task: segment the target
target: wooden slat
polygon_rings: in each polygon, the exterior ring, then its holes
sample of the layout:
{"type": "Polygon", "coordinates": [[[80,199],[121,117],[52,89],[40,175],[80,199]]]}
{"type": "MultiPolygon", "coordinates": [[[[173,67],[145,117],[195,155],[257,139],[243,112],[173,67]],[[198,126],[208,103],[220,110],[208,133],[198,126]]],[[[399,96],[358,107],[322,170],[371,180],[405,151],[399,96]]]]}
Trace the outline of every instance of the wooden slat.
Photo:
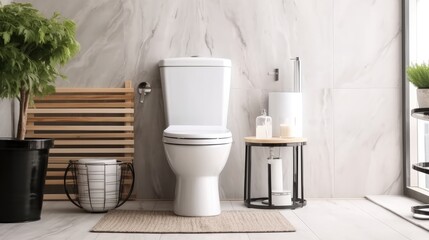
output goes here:
{"type": "Polygon", "coordinates": [[[53,109],[37,109],[31,108],[33,109],[28,109],[28,113],[41,114],[60,114],[71,113],[69,114],[78,113],[82,113],[80,114],[86,113],[91,114],[98,113],[107,114],[112,113],[110,114],[117,113],[134,113],[134,109],[129,108],[125,109],[115,109],[117,108],[109,109],[110,108],[102,109],[81,109],[77,108],[69,109],[57,109],[59,108],[53,109]]]}
{"type": "Polygon", "coordinates": [[[245,142],[248,143],[256,143],[275,144],[279,144],[298,143],[306,143],[308,139],[299,137],[287,138],[274,137],[272,138],[257,138],[253,136],[251,137],[244,137],[245,142]]]}
{"type": "Polygon", "coordinates": [[[29,138],[45,138],[64,139],[104,139],[115,138],[120,139],[131,138],[135,137],[133,133],[74,133],[70,132],[72,133],[64,133],[40,134],[36,133],[32,134],[27,134],[28,139],[29,138]]]}
{"type": "MultiPolygon", "coordinates": [[[[70,160],[76,160],[86,158],[95,158],[93,157],[64,157],[63,156],[64,160],[58,159],[59,160],[54,160],[52,159],[60,158],[62,157],[50,157],[49,160],[48,168],[53,169],[66,169],[70,160]]],[[[112,159],[115,159],[121,161],[125,163],[131,163],[133,159],[133,157],[120,157],[115,156],[111,157],[108,158],[112,159]]],[[[103,158],[106,159],[107,159],[107,157],[103,158]]]]}
{"type": "Polygon", "coordinates": [[[130,123],[134,122],[134,117],[85,117],[78,116],[74,117],[32,117],[28,118],[27,122],[98,122],[102,123],[107,122],[130,122],[130,123]]]}
{"type": "Polygon", "coordinates": [[[74,154],[95,153],[134,153],[134,148],[52,148],[50,151],[51,155],[52,154],[73,153],[74,154]]]}
{"type": "Polygon", "coordinates": [[[133,106],[133,103],[121,102],[115,103],[117,102],[111,103],[113,102],[99,103],[78,103],[74,102],[76,103],[36,103],[35,106],[36,109],[45,108],[128,108],[133,106]]]}
{"type": "MultiPolygon", "coordinates": [[[[64,181],[62,178],[61,180],[57,179],[46,179],[45,182],[46,185],[64,185],[64,181]]],[[[74,183],[72,179],[71,179],[67,181],[67,184],[72,184],[74,183]]]]}
{"type": "MultiPolygon", "coordinates": [[[[48,185],[59,185],[63,186],[64,185],[64,181],[63,179],[59,180],[61,179],[47,179],[46,181],[45,179],[45,184],[48,185]]],[[[74,182],[71,178],[67,180],[66,184],[70,185],[74,184],[74,182]]],[[[131,184],[132,182],[132,180],[130,179],[125,179],[124,182],[126,184],[131,184]]]]}
{"type": "Polygon", "coordinates": [[[58,164],[68,164],[69,162],[69,160],[76,160],[86,158],[97,158],[108,159],[106,158],[113,159],[118,159],[116,160],[127,162],[131,162],[133,159],[133,157],[125,156],[112,156],[108,157],[86,156],[71,156],[63,157],[51,156],[53,157],[49,157],[49,163],[58,164]]]}
{"type": "Polygon", "coordinates": [[[133,95],[131,94],[120,94],[98,95],[90,94],[92,95],[86,94],[57,94],[53,95],[50,95],[42,97],[37,97],[34,99],[36,102],[41,101],[39,102],[46,101],[70,101],[74,100],[83,101],[113,101],[124,100],[133,99],[133,95]]]}
{"type": "Polygon", "coordinates": [[[56,88],[56,93],[134,93],[134,89],[132,88],[56,88]]]}
{"type": "Polygon", "coordinates": [[[65,172],[66,171],[47,171],[46,176],[51,177],[63,177],[65,172]]]}
{"type": "Polygon", "coordinates": [[[134,140],[55,140],[55,146],[62,145],[108,145],[134,145],[134,140]]]}
{"type": "MultiPolygon", "coordinates": [[[[100,156],[94,157],[89,157],[75,156],[72,156],[68,157],[64,157],[68,159],[64,160],[50,160],[50,164],[54,164],[50,167],[53,168],[59,168],[63,167],[65,169],[68,165],[70,160],[77,160],[86,158],[90,158],[92,159],[96,158],[100,158],[100,156]],[[58,167],[55,166],[57,165],[58,167]]],[[[106,159],[116,159],[121,161],[125,163],[132,163],[133,157],[124,157],[130,159],[121,160],[120,158],[122,157],[118,156],[107,156],[103,158],[106,159]]],[[[57,157],[53,157],[51,158],[55,158],[57,157]]]]}
{"type": "MultiPolygon", "coordinates": [[[[63,178],[65,173],[65,169],[64,171],[57,170],[55,171],[51,170],[49,171],[48,171],[46,176],[49,177],[59,177],[63,178]]],[[[70,171],[68,174],[68,177],[71,177],[72,175],[72,174],[70,171]]],[[[130,179],[126,177],[128,176],[124,176],[124,179],[130,179]]]]}
{"type": "MultiPolygon", "coordinates": [[[[66,194],[44,194],[43,200],[49,200],[47,201],[58,200],[68,200],[68,198],[66,194]]],[[[71,195],[72,199],[75,199],[76,198],[75,194],[70,194],[70,197],[71,195]]]]}
{"type": "Polygon", "coordinates": [[[33,130],[38,131],[36,130],[55,131],[131,131],[133,130],[133,126],[83,126],[68,126],[60,125],[50,126],[40,125],[36,125],[34,126],[29,126],[28,125],[27,130],[33,130]]]}
{"type": "Polygon", "coordinates": [[[48,166],[49,169],[63,169],[67,168],[68,164],[66,163],[56,164],[58,163],[49,163],[48,166]]]}

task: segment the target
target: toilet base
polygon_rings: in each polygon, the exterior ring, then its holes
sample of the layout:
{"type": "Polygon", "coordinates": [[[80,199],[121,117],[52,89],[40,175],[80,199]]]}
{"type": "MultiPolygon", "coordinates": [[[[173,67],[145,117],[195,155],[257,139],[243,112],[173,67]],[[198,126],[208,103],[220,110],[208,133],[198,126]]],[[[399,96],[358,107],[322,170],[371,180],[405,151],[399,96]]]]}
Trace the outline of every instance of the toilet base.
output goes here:
{"type": "Polygon", "coordinates": [[[213,216],[221,214],[219,195],[218,182],[218,176],[198,176],[184,177],[178,176],[176,179],[176,184],[174,206],[174,213],[181,216],[213,216]]]}

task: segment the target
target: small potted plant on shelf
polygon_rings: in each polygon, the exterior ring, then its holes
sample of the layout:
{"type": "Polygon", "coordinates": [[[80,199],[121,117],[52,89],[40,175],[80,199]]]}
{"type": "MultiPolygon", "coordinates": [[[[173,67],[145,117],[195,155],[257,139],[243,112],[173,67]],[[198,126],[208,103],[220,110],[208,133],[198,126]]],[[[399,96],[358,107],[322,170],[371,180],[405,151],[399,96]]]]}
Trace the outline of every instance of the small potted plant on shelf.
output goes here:
{"type": "Polygon", "coordinates": [[[29,3],[13,3],[8,5],[0,6],[0,99],[17,99],[19,103],[19,112],[18,129],[16,138],[0,138],[0,145],[0,222],[18,222],[39,220],[43,201],[43,193],[49,150],[53,145],[53,139],[31,139],[25,138],[28,107],[32,102],[34,96],[42,96],[55,92],[55,79],[65,77],[59,71],[59,67],[68,62],[79,50],[79,45],[75,38],[76,27],[73,21],[62,17],[57,12],[50,18],[45,17],[29,3]]]}
{"type": "Polygon", "coordinates": [[[429,65],[428,65],[424,63],[420,64],[415,64],[407,68],[407,73],[409,81],[415,86],[417,87],[417,99],[419,107],[420,108],[429,108],[429,65]]]}

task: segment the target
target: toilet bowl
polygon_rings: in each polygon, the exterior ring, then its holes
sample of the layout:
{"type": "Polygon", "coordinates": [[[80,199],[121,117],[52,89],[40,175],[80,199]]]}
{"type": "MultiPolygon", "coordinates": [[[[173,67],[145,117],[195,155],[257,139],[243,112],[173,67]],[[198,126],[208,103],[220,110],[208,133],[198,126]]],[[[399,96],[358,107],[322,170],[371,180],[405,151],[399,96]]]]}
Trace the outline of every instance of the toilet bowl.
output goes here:
{"type": "Polygon", "coordinates": [[[163,132],[163,143],[168,162],[176,177],[174,211],[177,215],[188,216],[211,216],[221,214],[220,205],[218,183],[219,176],[227,161],[231,146],[232,140],[231,132],[226,128],[228,110],[231,74],[231,63],[230,59],[214,58],[187,57],[183,58],[173,58],[161,60],[159,64],[167,128],[163,132]]]}
{"type": "Polygon", "coordinates": [[[216,126],[169,126],[164,132],[163,142],[169,165],[176,176],[176,183],[174,209],[175,214],[185,216],[213,216],[221,213],[219,196],[218,183],[219,175],[226,164],[231,147],[232,139],[230,131],[216,126]]]}

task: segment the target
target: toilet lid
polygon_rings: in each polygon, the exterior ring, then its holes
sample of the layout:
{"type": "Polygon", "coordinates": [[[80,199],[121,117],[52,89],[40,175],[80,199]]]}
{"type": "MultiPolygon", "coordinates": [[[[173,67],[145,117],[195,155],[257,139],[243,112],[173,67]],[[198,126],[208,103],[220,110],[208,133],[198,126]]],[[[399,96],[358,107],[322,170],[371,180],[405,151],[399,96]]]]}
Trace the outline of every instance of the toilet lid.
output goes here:
{"type": "Polygon", "coordinates": [[[163,142],[168,144],[191,145],[212,145],[225,144],[232,143],[232,134],[228,129],[217,126],[202,126],[177,125],[171,126],[164,130],[164,135],[163,142]]]}
{"type": "Polygon", "coordinates": [[[231,138],[232,136],[231,132],[227,129],[222,127],[216,126],[205,126],[183,125],[173,125],[168,127],[168,128],[164,130],[164,137],[176,138],[189,139],[212,139],[231,138]]]}

